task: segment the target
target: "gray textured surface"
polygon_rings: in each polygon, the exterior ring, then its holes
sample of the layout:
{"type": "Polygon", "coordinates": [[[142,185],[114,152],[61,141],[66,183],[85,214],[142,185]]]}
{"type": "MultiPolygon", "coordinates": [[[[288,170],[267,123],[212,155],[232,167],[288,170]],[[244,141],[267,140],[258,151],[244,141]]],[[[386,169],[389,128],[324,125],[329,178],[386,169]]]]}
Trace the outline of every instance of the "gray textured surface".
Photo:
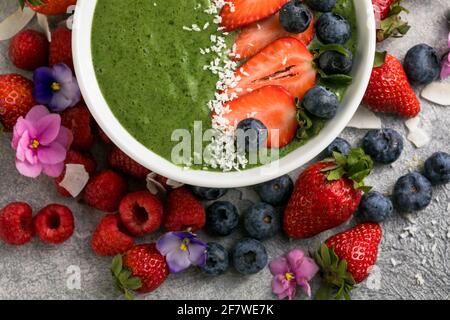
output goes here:
{"type": "MultiPolygon", "coordinates": [[[[113,288],[108,269],[111,259],[95,257],[89,247],[90,234],[102,215],[77,201],[61,199],[56,193],[52,181],[45,177],[33,181],[20,176],[14,169],[14,154],[10,147],[10,135],[0,135],[0,207],[11,201],[28,201],[36,211],[51,202],[64,203],[72,209],[76,217],[76,234],[65,244],[55,247],[42,244],[36,239],[24,247],[12,247],[0,242],[0,299],[114,299],[119,297],[113,288]],[[81,289],[66,284],[70,273],[78,268],[81,272],[81,289]]],[[[384,235],[376,267],[371,278],[354,291],[353,299],[449,299],[450,291],[450,211],[450,186],[434,189],[434,201],[426,210],[408,218],[398,215],[383,224],[384,235]],[[414,236],[401,239],[400,234],[409,226],[415,226],[417,230],[414,236]],[[422,276],[424,280],[423,286],[418,284],[416,275],[422,276]],[[398,266],[393,266],[391,259],[399,262],[398,266]]],[[[222,277],[210,279],[193,269],[183,274],[171,276],[161,288],[154,293],[142,298],[153,299],[272,299],[268,269],[255,276],[243,277],[231,272],[222,277]]],[[[432,137],[432,142],[421,149],[415,149],[408,141],[402,158],[392,166],[378,166],[367,182],[382,192],[389,193],[397,177],[411,170],[419,168],[428,155],[437,150],[450,151],[449,131],[450,123],[450,109],[433,105],[422,101],[423,111],[421,115],[424,127],[432,137]]],[[[444,52],[446,41],[446,30],[443,15],[444,9],[450,9],[450,0],[411,0],[403,2],[411,11],[409,18],[413,28],[403,40],[388,40],[383,46],[401,59],[409,47],[420,42],[426,42],[444,52]]],[[[282,237],[268,241],[266,245],[271,259],[294,247],[313,249],[323,240],[337,230],[333,230],[310,240],[290,242],[282,237]]],[[[250,189],[232,190],[227,196],[243,208],[257,198],[250,189]]],[[[16,72],[5,57],[7,42],[0,43],[0,73],[16,72]]],[[[391,117],[383,117],[384,126],[394,128],[405,134],[406,130],[402,121],[391,117]]],[[[0,20],[10,13],[17,0],[1,0],[0,5],[0,20]]],[[[363,137],[364,131],[347,129],[342,135],[355,144],[363,137]]],[[[223,239],[222,243],[227,246],[232,245],[233,239],[223,239]]]]}

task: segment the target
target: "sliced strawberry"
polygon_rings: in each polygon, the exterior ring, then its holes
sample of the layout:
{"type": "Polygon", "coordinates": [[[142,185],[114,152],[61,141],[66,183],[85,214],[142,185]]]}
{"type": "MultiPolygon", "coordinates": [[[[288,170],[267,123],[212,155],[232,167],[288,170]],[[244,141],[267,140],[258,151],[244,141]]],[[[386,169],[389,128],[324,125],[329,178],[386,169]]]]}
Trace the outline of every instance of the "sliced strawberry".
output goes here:
{"type": "Polygon", "coordinates": [[[224,115],[224,118],[228,119],[231,124],[236,125],[241,121],[248,118],[254,118],[259,120],[268,128],[268,147],[279,148],[283,147],[292,141],[296,133],[298,124],[296,116],[297,111],[294,97],[285,89],[279,86],[265,86],[232,101],[228,105],[230,112],[224,115]],[[272,130],[279,129],[279,141],[271,141],[272,130]]]}
{"type": "Polygon", "coordinates": [[[305,93],[316,84],[316,71],[313,65],[313,56],[304,44],[298,40],[293,38],[281,38],[268,46],[259,53],[242,65],[235,73],[236,79],[240,79],[236,87],[227,89],[228,94],[236,93],[239,96],[267,85],[277,85],[282,86],[287,90],[295,97],[302,99],[305,93]]]}
{"type": "Polygon", "coordinates": [[[275,40],[285,37],[292,37],[297,39],[302,42],[307,47],[313,39],[315,34],[314,25],[314,21],[312,21],[309,27],[305,32],[297,34],[287,32],[280,23],[279,18],[279,13],[276,14],[262,21],[254,23],[242,29],[235,40],[235,55],[234,60],[244,60],[254,55],[259,52],[275,40]]]}
{"type": "Polygon", "coordinates": [[[221,25],[225,28],[225,31],[231,31],[255,22],[270,16],[277,12],[283,5],[290,0],[228,0],[222,9],[220,14],[222,19],[221,25]]]}

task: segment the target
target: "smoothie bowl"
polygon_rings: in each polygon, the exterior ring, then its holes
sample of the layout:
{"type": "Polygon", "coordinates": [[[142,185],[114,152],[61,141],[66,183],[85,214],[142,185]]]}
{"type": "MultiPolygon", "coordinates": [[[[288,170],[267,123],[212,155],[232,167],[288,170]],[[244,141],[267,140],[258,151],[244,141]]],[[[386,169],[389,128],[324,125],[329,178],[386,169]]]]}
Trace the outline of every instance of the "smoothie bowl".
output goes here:
{"type": "Polygon", "coordinates": [[[76,72],[83,95],[95,119],[115,144],[140,164],[168,178],[192,185],[229,188],[258,184],[295,170],[316,156],[333,141],[350,120],[358,107],[368,83],[375,52],[375,23],[371,0],[338,0],[330,12],[320,12],[297,1],[279,0],[237,0],[229,2],[218,0],[138,0],[134,1],[112,0],[79,0],[75,14],[73,46],[76,72]]]}

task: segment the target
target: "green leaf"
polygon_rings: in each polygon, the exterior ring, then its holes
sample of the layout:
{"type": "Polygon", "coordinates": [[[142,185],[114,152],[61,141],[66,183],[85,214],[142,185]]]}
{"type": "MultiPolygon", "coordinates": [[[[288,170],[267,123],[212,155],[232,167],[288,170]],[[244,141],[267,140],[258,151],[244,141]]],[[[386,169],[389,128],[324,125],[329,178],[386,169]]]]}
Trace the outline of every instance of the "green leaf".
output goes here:
{"type": "Polygon", "coordinates": [[[349,50],[347,49],[343,46],[339,44],[328,44],[320,47],[318,53],[319,56],[326,52],[330,51],[334,51],[339,53],[347,57],[349,56],[349,50]]]}
{"type": "Polygon", "coordinates": [[[136,277],[132,277],[127,280],[126,285],[127,289],[134,290],[136,290],[142,287],[142,283],[140,278],[136,277]]]}
{"type": "Polygon", "coordinates": [[[345,166],[347,163],[347,158],[339,152],[333,151],[333,157],[338,165],[343,166],[345,166]]]}
{"type": "Polygon", "coordinates": [[[327,300],[330,298],[332,289],[330,285],[325,282],[321,285],[321,286],[317,291],[315,295],[315,300],[327,300]]]}
{"type": "Polygon", "coordinates": [[[343,74],[338,74],[328,75],[323,71],[319,69],[317,70],[323,82],[339,85],[349,85],[351,84],[353,80],[352,76],[343,74]]]}
{"type": "Polygon", "coordinates": [[[123,265],[122,262],[122,257],[121,255],[117,255],[113,258],[112,263],[111,270],[114,276],[119,277],[120,274],[122,270],[123,265]]]}
{"type": "Polygon", "coordinates": [[[342,275],[340,276],[344,277],[347,271],[347,261],[345,260],[340,260],[340,262],[339,262],[337,270],[339,275],[342,275]]]}
{"type": "Polygon", "coordinates": [[[126,290],[124,291],[124,295],[126,299],[127,300],[134,300],[134,296],[132,292],[130,290],[126,290]]]}
{"type": "Polygon", "coordinates": [[[327,176],[327,180],[330,181],[336,181],[340,179],[345,175],[345,171],[344,167],[338,167],[338,168],[329,172],[328,172],[327,176]]]}
{"type": "Polygon", "coordinates": [[[385,61],[387,53],[386,51],[382,52],[376,52],[375,55],[374,65],[373,65],[375,68],[380,67],[385,63],[385,61]]]}
{"type": "Polygon", "coordinates": [[[324,266],[329,266],[331,263],[331,259],[329,251],[329,248],[324,244],[323,244],[320,249],[320,255],[323,261],[324,266]]]}
{"type": "Polygon", "coordinates": [[[127,281],[130,277],[131,276],[131,272],[128,270],[122,270],[118,277],[119,282],[124,286],[125,286],[127,281]]]}

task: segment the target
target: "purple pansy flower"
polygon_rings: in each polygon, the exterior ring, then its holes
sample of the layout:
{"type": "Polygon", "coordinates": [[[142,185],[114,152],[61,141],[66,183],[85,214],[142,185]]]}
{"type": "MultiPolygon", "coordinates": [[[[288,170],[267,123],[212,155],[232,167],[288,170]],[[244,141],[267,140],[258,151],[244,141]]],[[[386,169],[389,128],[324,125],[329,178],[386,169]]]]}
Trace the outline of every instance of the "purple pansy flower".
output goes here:
{"type": "Polygon", "coordinates": [[[272,290],[278,297],[280,299],[288,298],[290,301],[295,295],[297,285],[301,286],[304,292],[310,297],[311,295],[311,288],[308,282],[315,276],[319,269],[317,265],[312,258],[305,256],[303,250],[295,249],[289,252],[284,256],[282,256],[271,261],[269,268],[273,276],[272,285],[272,290]]]}
{"type": "MultiPolygon", "coordinates": [[[[440,79],[444,79],[450,76],[450,51],[443,59],[442,64],[442,68],[440,77],[442,78],[440,79]]],[[[449,32],[448,39],[448,47],[450,50],[450,34],[449,32]]]]}
{"type": "Polygon", "coordinates": [[[16,168],[22,175],[33,178],[37,177],[43,172],[49,176],[54,177],[58,177],[62,172],[64,168],[64,161],[66,157],[67,151],[72,141],[72,133],[66,128],[61,126],[61,117],[57,114],[51,114],[45,106],[38,105],[31,109],[25,118],[20,117],[17,121],[13,131],[12,147],[16,150],[16,168]]]}
{"type": "Polygon", "coordinates": [[[172,273],[176,273],[184,271],[192,265],[199,266],[203,266],[206,261],[206,251],[207,245],[196,237],[197,236],[189,232],[169,232],[162,236],[158,241],[156,245],[159,252],[165,257],[170,270],[172,273]]]}
{"type": "Polygon", "coordinates": [[[33,75],[34,85],[33,96],[38,103],[49,106],[50,110],[54,112],[59,112],[63,111],[67,108],[75,106],[81,99],[81,93],[76,79],[73,74],[71,69],[66,64],[55,64],[52,68],[46,67],[42,67],[35,70],[33,75]]]}

